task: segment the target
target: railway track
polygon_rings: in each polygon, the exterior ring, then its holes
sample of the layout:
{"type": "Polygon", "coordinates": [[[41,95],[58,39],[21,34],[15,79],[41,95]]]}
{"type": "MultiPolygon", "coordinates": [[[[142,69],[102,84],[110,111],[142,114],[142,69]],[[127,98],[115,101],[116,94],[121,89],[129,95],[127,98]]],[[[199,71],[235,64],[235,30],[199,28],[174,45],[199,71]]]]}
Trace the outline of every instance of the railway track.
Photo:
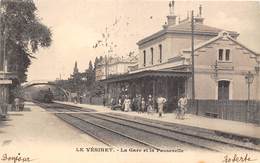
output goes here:
{"type": "Polygon", "coordinates": [[[42,103],[37,101],[33,101],[33,102],[42,107],[47,111],[52,112],[58,112],[56,113],[63,112],[95,112],[95,110],[91,109],[89,109],[71,106],[55,103],[42,103]]]}
{"type": "Polygon", "coordinates": [[[57,114],[58,117],[67,122],[69,122],[72,126],[76,127],[95,138],[107,145],[113,147],[129,147],[129,146],[137,148],[152,148],[158,150],[162,150],[162,149],[158,147],[130,136],[107,127],[98,123],[96,123],[92,121],[86,120],[79,117],[74,114],[66,114],[60,113],[62,114],[57,114]]]}
{"type": "MultiPolygon", "coordinates": [[[[59,118],[67,122],[73,126],[79,129],[109,146],[116,147],[128,146],[129,147],[148,148],[152,148],[158,150],[172,149],[176,151],[191,150],[202,150],[218,152],[229,151],[233,150],[237,151],[242,150],[254,150],[249,147],[245,147],[241,145],[231,144],[227,142],[192,134],[178,130],[176,130],[145,122],[142,122],[123,118],[118,116],[101,113],[94,113],[89,110],[84,109],[85,112],[82,112],[82,109],[75,107],[71,108],[66,105],[55,104],[57,113],[55,113],[59,118]],[[65,113],[67,112],[73,112],[77,114],[65,113]]],[[[40,104],[44,109],[47,105],[40,104]]],[[[48,107],[50,108],[53,106],[49,105],[48,107]]]]}
{"type": "MultiPolygon", "coordinates": [[[[239,149],[243,149],[260,152],[260,148],[255,146],[249,145],[246,146],[243,142],[234,141],[215,135],[213,137],[212,133],[206,133],[200,134],[200,132],[206,132],[202,129],[199,129],[199,132],[194,132],[194,129],[181,129],[180,131],[180,128],[166,125],[166,126],[159,124],[152,123],[150,122],[140,121],[136,119],[129,119],[116,114],[108,114],[100,113],[94,115],[94,114],[90,116],[103,116],[100,118],[108,118],[109,121],[114,121],[112,120],[118,119],[122,125],[126,122],[136,126],[136,124],[138,125],[150,127],[161,130],[166,131],[173,133],[171,136],[173,136],[173,134],[179,134],[184,135],[193,139],[192,141],[194,141],[194,139],[198,139],[203,140],[210,142],[214,142],[219,143],[215,145],[220,145],[220,144],[225,145],[227,145],[222,147],[224,147],[228,146],[232,148],[232,150],[239,149]]],[[[187,141],[186,143],[193,143],[187,141]]],[[[182,141],[181,139],[178,141],[182,141]]],[[[178,137],[173,137],[176,138],[178,137]]]]}

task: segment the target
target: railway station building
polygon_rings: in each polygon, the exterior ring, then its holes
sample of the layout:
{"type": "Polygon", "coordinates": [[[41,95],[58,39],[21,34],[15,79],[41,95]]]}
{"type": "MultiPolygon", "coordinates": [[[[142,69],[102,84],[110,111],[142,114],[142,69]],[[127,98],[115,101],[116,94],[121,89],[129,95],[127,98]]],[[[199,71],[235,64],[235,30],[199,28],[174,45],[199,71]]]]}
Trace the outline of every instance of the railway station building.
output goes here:
{"type": "Polygon", "coordinates": [[[134,67],[137,65],[137,62],[135,58],[129,58],[131,57],[126,58],[118,57],[109,57],[105,56],[103,60],[97,65],[96,70],[96,81],[102,80],[107,78],[107,77],[116,75],[120,75],[124,74],[128,72],[134,67]]]}
{"type": "MultiPolygon", "coordinates": [[[[195,84],[195,101],[193,105],[189,107],[189,112],[198,115],[247,122],[259,121],[260,111],[259,105],[260,97],[260,77],[259,73],[260,67],[260,55],[247,47],[238,41],[239,33],[205,25],[202,13],[202,8],[200,5],[198,14],[194,19],[194,64],[195,70],[194,74],[195,84]]],[[[101,81],[106,84],[106,92],[108,100],[119,97],[123,93],[127,93],[131,98],[140,93],[146,99],[150,93],[155,99],[159,94],[167,98],[167,104],[165,110],[167,112],[173,112],[177,107],[177,102],[181,95],[185,94],[190,100],[192,95],[192,82],[191,67],[192,63],[191,52],[191,18],[187,17],[186,19],[176,22],[177,17],[174,13],[174,5],[170,5],[170,13],[167,17],[167,23],[163,26],[161,30],[144,38],[137,42],[139,48],[138,67],[137,69],[126,74],[106,79],[101,81]]]]}

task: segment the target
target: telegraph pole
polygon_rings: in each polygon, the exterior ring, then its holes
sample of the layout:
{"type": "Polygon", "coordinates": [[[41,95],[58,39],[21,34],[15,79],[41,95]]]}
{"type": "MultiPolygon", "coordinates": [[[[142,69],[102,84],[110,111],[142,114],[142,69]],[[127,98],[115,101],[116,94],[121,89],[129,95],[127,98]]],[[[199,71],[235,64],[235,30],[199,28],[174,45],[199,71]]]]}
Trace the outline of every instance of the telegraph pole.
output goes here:
{"type": "Polygon", "coordinates": [[[4,78],[5,76],[6,71],[7,73],[7,68],[6,51],[6,29],[7,29],[6,27],[4,14],[5,10],[5,7],[3,5],[2,0],[0,0],[0,38],[1,36],[0,41],[0,56],[1,54],[0,59],[1,57],[2,61],[0,61],[0,69],[1,67],[0,71],[2,69],[4,73],[4,78]]]}
{"type": "MultiPolygon", "coordinates": [[[[192,9],[191,16],[191,49],[192,65],[191,64],[192,72],[192,105],[194,109],[195,106],[195,81],[194,72],[195,74],[194,69],[194,12],[192,9]]],[[[197,109],[199,108],[196,108],[196,114],[198,114],[198,110],[197,109]]]]}
{"type": "Polygon", "coordinates": [[[3,12],[2,9],[3,11],[2,4],[2,0],[0,0],[0,71],[3,70],[4,70],[4,59],[3,55],[4,57],[3,52],[3,30],[2,32],[3,26],[3,15],[2,17],[3,12]]]}

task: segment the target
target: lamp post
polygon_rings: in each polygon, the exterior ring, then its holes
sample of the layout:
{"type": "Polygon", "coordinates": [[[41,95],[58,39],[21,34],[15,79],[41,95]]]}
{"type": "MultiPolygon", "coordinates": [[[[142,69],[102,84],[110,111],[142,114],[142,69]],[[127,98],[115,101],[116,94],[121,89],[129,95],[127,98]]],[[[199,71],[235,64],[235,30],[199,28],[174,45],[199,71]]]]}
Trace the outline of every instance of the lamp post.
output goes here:
{"type": "Polygon", "coordinates": [[[254,76],[249,70],[248,72],[245,76],[245,78],[248,88],[248,95],[247,110],[247,123],[249,120],[249,115],[250,101],[250,86],[253,82],[254,78],[254,76]]]}

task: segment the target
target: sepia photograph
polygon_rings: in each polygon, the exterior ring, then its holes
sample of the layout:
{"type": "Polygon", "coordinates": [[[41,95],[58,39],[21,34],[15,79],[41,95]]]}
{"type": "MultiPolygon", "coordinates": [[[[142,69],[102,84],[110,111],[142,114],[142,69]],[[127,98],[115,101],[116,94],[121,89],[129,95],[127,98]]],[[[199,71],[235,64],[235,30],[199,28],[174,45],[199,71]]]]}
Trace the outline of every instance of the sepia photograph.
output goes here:
{"type": "Polygon", "coordinates": [[[260,163],[260,158],[260,1],[232,1],[160,0],[0,0],[0,163],[154,163],[260,163]]]}

